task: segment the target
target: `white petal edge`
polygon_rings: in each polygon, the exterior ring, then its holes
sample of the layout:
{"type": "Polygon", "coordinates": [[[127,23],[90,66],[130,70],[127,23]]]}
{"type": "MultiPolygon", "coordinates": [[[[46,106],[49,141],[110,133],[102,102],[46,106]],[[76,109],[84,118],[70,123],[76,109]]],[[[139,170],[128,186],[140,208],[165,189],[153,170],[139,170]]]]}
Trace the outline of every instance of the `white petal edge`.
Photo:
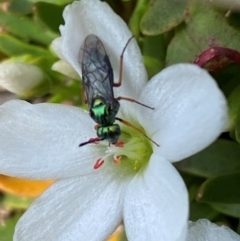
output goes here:
{"type": "MultiPolygon", "coordinates": [[[[79,57],[79,52],[83,42],[87,35],[94,34],[98,36],[103,43],[113,68],[114,72],[115,82],[117,82],[119,77],[119,72],[120,56],[128,40],[132,35],[124,21],[117,15],[113,11],[108,4],[97,0],[83,0],[72,3],[65,8],[63,16],[65,21],[65,25],[60,27],[62,38],[62,52],[66,61],[73,66],[81,77],[81,69],[79,57]]],[[[126,97],[137,98],[141,89],[145,86],[147,79],[147,74],[142,59],[142,55],[135,39],[132,39],[127,48],[124,54],[123,73],[123,79],[121,87],[115,89],[116,96],[122,96],[126,97]]],[[[128,105],[127,104],[124,111],[127,112],[128,105]]],[[[125,102],[122,102],[124,107],[125,102]]]]}
{"type": "Polygon", "coordinates": [[[54,39],[51,44],[50,48],[56,53],[59,58],[65,61],[66,61],[64,57],[64,54],[62,52],[62,37],[58,37],[54,39]]]}
{"type": "Polygon", "coordinates": [[[209,220],[205,219],[201,219],[196,222],[189,222],[189,230],[187,238],[187,241],[240,241],[240,236],[232,230],[224,225],[220,226],[216,225],[215,223],[211,223],[209,220]]]}
{"type": "Polygon", "coordinates": [[[220,134],[223,130],[228,119],[227,114],[227,106],[226,99],[213,78],[204,70],[193,64],[176,64],[165,69],[154,77],[149,82],[142,92],[139,99],[150,106],[156,107],[153,111],[146,109],[143,114],[139,111],[138,119],[150,137],[160,145],[160,147],[153,146],[154,150],[159,154],[172,162],[179,161],[203,149],[213,142],[220,134]]]}
{"type": "Polygon", "coordinates": [[[115,178],[114,174],[105,168],[102,169],[93,174],[83,176],[75,178],[71,178],[58,181],[49,188],[43,195],[38,198],[21,218],[17,225],[15,230],[14,241],[23,241],[36,240],[71,241],[79,240],[105,241],[116,229],[122,220],[122,198],[125,187],[129,180],[125,177],[119,184],[119,179],[115,178]]]}
{"type": "Polygon", "coordinates": [[[62,60],[58,60],[60,61],[55,62],[52,67],[52,70],[57,71],[57,72],[62,73],[62,74],[74,79],[80,79],[79,75],[78,74],[73,67],[66,62],[62,60]]]}
{"type": "Polygon", "coordinates": [[[163,241],[178,241],[185,240],[188,216],[188,194],[184,182],[172,164],[156,155],[153,154],[146,170],[139,174],[132,180],[127,189],[124,201],[124,221],[126,233],[129,240],[134,241],[156,241],[154,240],[163,241]]]}
{"type": "Polygon", "coordinates": [[[82,174],[93,172],[93,167],[97,159],[102,156],[101,145],[90,145],[79,147],[80,143],[88,140],[92,137],[97,137],[94,128],[94,123],[86,112],[79,108],[65,105],[44,103],[33,105],[24,101],[18,100],[12,100],[0,106],[0,143],[1,147],[0,152],[0,173],[11,176],[38,179],[56,179],[76,176],[82,174]]]}

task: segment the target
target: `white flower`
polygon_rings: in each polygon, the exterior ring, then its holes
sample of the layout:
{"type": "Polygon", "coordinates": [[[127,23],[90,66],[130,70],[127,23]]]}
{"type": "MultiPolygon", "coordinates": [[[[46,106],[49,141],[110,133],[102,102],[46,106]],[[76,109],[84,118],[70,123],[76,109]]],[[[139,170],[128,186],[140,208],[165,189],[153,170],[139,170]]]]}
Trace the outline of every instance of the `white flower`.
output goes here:
{"type": "Polygon", "coordinates": [[[225,226],[219,226],[213,223],[206,219],[202,219],[195,222],[189,222],[189,230],[187,238],[187,241],[240,241],[240,236],[232,230],[229,228],[225,226]]]}
{"type": "Polygon", "coordinates": [[[29,90],[30,91],[44,80],[44,74],[42,70],[38,67],[34,65],[26,63],[14,62],[5,62],[0,64],[0,85],[11,92],[20,95],[26,94],[29,90]]]}
{"type": "MultiPolygon", "coordinates": [[[[185,185],[172,163],[185,158],[201,150],[214,141],[221,132],[227,118],[227,110],[225,98],[214,81],[207,72],[194,65],[188,64],[180,64],[167,68],[147,82],[147,76],[136,41],[132,39],[124,56],[123,85],[115,91],[116,96],[130,97],[156,108],[152,110],[122,100],[120,110],[117,116],[126,120],[143,129],[149,137],[158,143],[160,148],[153,144],[141,134],[129,127],[121,126],[123,133],[119,138],[125,143],[123,147],[109,146],[106,141],[79,147],[80,143],[96,136],[95,125],[87,112],[75,107],[47,103],[32,105],[22,101],[14,101],[8,102],[0,107],[0,172],[8,175],[36,179],[56,179],[58,180],[40,197],[33,204],[16,225],[14,240],[62,240],[86,240],[97,241],[107,239],[123,220],[129,241],[149,241],[153,240],[176,241],[185,240],[188,221],[188,197],[185,185]],[[104,158],[105,164],[96,170],[93,168],[98,158],[104,158]],[[122,157],[120,164],[115,164],[114,159],[117,155],[122,157]]],[[[115,79],[118,79],[119,56],[131,34],[123,21],[113,12],[107,4],[96,0],[82,0],[67,7],[64,12],[65,26],[61,27],[62,37],[55,41],[55,48],[60,56],[72,66],[81,76],[81,70],[78,61],[78,52],[83,41],[88,34],[93,33],[103,41],[114,70],[115,79]]]]}

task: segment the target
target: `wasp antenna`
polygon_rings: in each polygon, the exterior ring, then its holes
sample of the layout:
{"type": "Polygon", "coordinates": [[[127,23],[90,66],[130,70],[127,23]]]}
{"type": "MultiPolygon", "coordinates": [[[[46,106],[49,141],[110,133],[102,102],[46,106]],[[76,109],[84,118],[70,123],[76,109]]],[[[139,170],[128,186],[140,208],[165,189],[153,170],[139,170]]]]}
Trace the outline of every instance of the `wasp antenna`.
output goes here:
{"type": "Polygon", "coordinates": [[[91,138],[86,142],[81,143],[80,142],[79,147],[81,147],[88,144],[95,143],[93,144],[98,144],[98,142],[102,140],[103,139],[101,139],[97,137],[98,138],[91,138]]]}
{"type": "Polygon", "coordinates": [[[160,145],[158,144],[150,138],[140,129],[133,125],[129,122],[120,118],[116,117],[116,121],[117,120],[126,125],[136,130],[142,134],[149,140],[157,146],[159,147],[160,145]]]}

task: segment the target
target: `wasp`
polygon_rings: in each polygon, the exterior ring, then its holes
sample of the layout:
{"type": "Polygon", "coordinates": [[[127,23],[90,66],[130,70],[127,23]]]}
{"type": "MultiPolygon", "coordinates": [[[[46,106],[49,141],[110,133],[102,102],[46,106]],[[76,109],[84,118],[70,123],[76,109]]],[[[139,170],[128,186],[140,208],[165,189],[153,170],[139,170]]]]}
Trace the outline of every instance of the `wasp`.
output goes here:
{"type": "Polygon", "coordinates": [[[110,61],[103,44],[99,38],[95,35],[91,34],[86,37],[81,49],[79,61],[82,65],[82,82],[89,108],[90,117],[98,124],[95,127],[97,134],[97,138],[91,138],[87,141],[79,144],[80,147],[91,143],[97,143],[100,141],[107,140],[111,144],[116,144],[118,141],[121,134],[121,130],[119,124],[115,123],[116,120],[124,124],[133,128],[138,131],[155,144],[159,146],[157,143],[152,140],[140,129],[131,124],[131,123],[116,116],[120,107],[119,100],[125,100],[139,104],[147,108],[154,109],[137,101],[134,99],[126,97],[119,97],[115,98],[114,94],[113,87],[120,87],[122,82],[123,58],[124,53],[129,43],[134,37],[129,38],[120,56],[120,73],[118,82],[114,83],[113,70],[110,61]]]}

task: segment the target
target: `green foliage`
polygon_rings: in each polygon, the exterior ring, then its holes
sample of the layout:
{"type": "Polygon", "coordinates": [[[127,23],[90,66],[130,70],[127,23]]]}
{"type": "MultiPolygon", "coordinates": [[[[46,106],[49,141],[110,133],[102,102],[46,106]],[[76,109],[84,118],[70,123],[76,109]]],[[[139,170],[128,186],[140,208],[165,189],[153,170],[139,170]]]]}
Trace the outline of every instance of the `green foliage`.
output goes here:
{"type": "Polygon", "coordinates": [[[5,194],[1,200],[0,199],[1,214],[0,233],[1,241],[12,241],[14,232],[15,226],[17,222],[22,215],[24,211],[25,210],[29,207],[33,200],[32,198],[17,197],[17,196],[9,194],[5,194]]]}
{"type": "MultiPolygon", "coordinates": [[[[30,14],[32,13],[32,9],[33,7],[32,3],[27,1],[28,0],[12,0],[9,2],[8,11],[10,12],[18,14],[27,15],[25,14],[30,14]]],[[[4,1],[5,3],[5,0],[4,1]]]]}
{"type": "Polygon", "coordinates": [[[35,8],[36,18],[45,26],[52,31],[56,33],[59,33],[59,26],[64,23],[63,19],[62,14],[64,8],[61,6],[56,5],[48,3],[43,2],[39,2],[35,4],[35,8]]]}
{"type": "Polygon", "coordinates": [[[46,44],[46,45],[50,44],[53,39],[57,37],[58,36],[41,28],[34,22],[32,21],[28,18],[23,16],[20,19],[19,16],[9,12],[7,12],[0,10],[0,18],[1,26],[8,32],[10,32],[20,38],[21,38],[27,42],[31,41],[32,40],[42,44],[46,44]]]}
{"type": "Polygon", "coordinates": [[[209,179],[202,184],[198,192],[197,197],[198,201],[210,203],[214,203],[235,204],[239,204],[240,202],[240,172],[238,172],[233,174],[221,176],[209,179]]]}
{"type": "Polygon", "coordinates": [[[27,0],[30,2],[35,3],[42,2],[54,4],[59,5],[65,5],[70,3],[74,1],[72,0],[27,0]]]}
{"type": "Polygon", "coordinates": [[[218,212],[212,208],[212,207],[208,205],[203,203],[199,203],[194,201],[190,203],[190,218],[188,218],[192,221],[197,221],[199,219],[206,218],[210,220],[213,220],[218,214],[218,212]]]}
{"type": "Polygon", "coordinates": [[[6,55],[9,56],[16,56],[23,55],[27,54],[35,56],[47,56],[50,54],[48,50],[42,47],[36,45],[32,45],[27,43],[12,36],[7,34],[0,34],[0,51],[6,55]]]}
{"type": "Polygon", "coordinates": [[[140,22],[143,16],[147,9],[149,2],[149,0],[138,0],[136,5],[129,22],[129,26],[132,32],[135,37],[139,37],[140,33],[140,22]]]}
{"type": "Polygon", "coordinates": [[[16,224],[21,215],[19,214],[17,215],[16,215],[12,217],[7,220],[4,226],[0,226],[0,229],[1,241],[12,241],[14,231],[15,227],[16,224]]]}
{"type": "Polygon", "coordinates": [[[232,48],[236,50],[240,50],[240,32],[228,24],[226,17],[224,13],[220,12],[209,6],[208,1],[205,0],[201,1],[191,0],[188,5],[188,9],[187,13],[185,17],[185,23],[180,26],[175,30],[175,34],[168,48],[167,61],[169,65],[179,62],[191,62],[203,51],[209,48],[214,46],[218,46],[232,48]]]}
{"type": "Polygon", "coordinates": [[[153,36],[145,37],[143,41],[142,42],[142,51],[144,59],[144,62],[148,72],[148,75],[149,79],[151,78],[161,70],[163,69],[165,65],[166,47],[165,39],[163,35],[159,35],[157,36],[153,36]]]}
{"type": "Polygon", "coordinates": [[[240,145],[234,141],[219,139],[211,145],[202,151],[178,163],[176,163],[176,167],[180,170],[187,173],[207,178],[230,174],[234,173],[238,171],[240,172],[240,145]]]}
{"type": "Polygon", "coordinates": [[[163,33],[171,30],[178,25],[184,20],[187,4],[188,0],[180,0],[182,1],[176,0],[169,1],[167,0],[151,0],[148,9],[143,16],[141,21],[140,26],[142,33],[151,36],[161,34],[163,33]]]}
{"type": "Polygon", "coordinates": [[[2,198],[1,204],[8,208],[14,209],[18,210],[17,209],[21,210],[20,209],[24,210],[28,208],[33,201],[33,198],[30,198],[20,197],[10,194],[5,194],[3,200],[2,198]]]}
{"type": "Polygon", "coordinates": [[[240,204],[233,204],[217,203],[210,203],[209,205],[216,210],[224,214],[231,216],[231,217],[240,218],[240,204]]]}

